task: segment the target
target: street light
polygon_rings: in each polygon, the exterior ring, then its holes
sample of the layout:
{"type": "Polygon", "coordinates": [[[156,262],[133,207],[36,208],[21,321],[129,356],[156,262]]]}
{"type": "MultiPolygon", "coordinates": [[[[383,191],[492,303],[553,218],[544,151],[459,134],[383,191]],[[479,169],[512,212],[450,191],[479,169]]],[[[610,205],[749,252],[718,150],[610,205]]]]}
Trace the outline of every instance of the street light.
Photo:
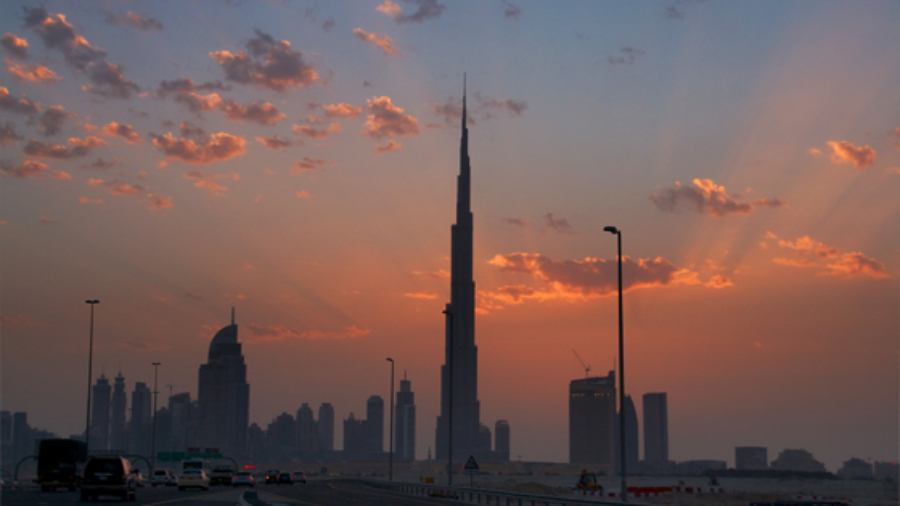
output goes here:
{"type": "Polygon", "coordinates": [[[158,366],[162,364],[158,362],[151,363],[154,367],[154,388],[153,395],[154,393],[153,414],[152,426],[151,445],[151,461],[152,459],[151,475],[155,471],[156,455],[155,446],[157,417],[158,377],[158,366]]]}
{"type": "Polygon", "coordinates": [[[452,486],[452,451],[453,445],[452,443],[453,429],[453,364],[454,346],[453,321],[453,314],[449,307],[441,312],[447,316],[449,324],[450,345],[448,349],[447,365],[448,369],[448,422],[447,426],[448,438],[448,461],[447,465],[448,481],[448,486],[452,486]]]}
{"type": "Polygon", "coordinates": [[[612,226],[606,226],[603,231],[611,233],[617,236],[618,282],[618,308],[619,330],[619,395],[620,415],[619,419],[620,435],[621,500],[627,503],[626,466],[626,439],[625,434],[626,426],[625,419],[624,400],[625,396],[624,365],[624,340],[623,317],[622,245],[621,232],[622,231],[612,226]]]}
{"type": "Polygon", "coordinates": [[[94,305],[99,303],[99,300],[88,300],[84,301],[91,306],[90,327],[89,356],[88,379],[87,404],[85,439],[85,448],[86,452],[89,452],[91,408],[91,394],[92,372],[92,359],[93,337],[94,305]]]}
{"type": "Polygon", "coordinates": [[[391,390],[390,396],[391,401],[390,406],[390,436],[389,471],[389,482],[393,481],[392,475],[393,467],[394,441],[393,442],[394,432],[394,360],[391,358],[385,359],[391,363],[391,390]]]}

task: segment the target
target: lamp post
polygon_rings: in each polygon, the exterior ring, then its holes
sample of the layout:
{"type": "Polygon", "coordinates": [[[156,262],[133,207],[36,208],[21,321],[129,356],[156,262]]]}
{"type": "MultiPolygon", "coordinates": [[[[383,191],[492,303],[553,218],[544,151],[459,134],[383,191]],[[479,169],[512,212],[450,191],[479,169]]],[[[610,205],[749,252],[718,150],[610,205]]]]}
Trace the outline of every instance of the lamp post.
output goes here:
{"type": "Polygon", "coordinates": [[[88,374],[88,382],[87,401],[86,418],[85,441],[85,448],[86,452],[89,452],[91,408],[91,394],[92,372],[92,357],[93,339],[94,305],[99,303],[99,300],[88,300],[84,301],[91,306],[90,327],[89,355],[88,374]]]}
{"type": "Polygon", "coordinates": [[[154,387],[153,396],[154,394],[152,427],[151,442],[151,459],[152,463],[151,470],[151,477],[155,469],[156,458],[155,443],[156,435],[157,413],[158,381],[158,366],[162,364],[159,362],[153,362],[154,370],[154,387]]]}
{"type": "Polygon", "coordinates": [[[624,403],[625,396],[624,365],[624,339],[623,316],[623,292],[622,269],[622,240],[621,231],[615,227],[611,226],[606,226],[603,230],[617,236],[618,282],[618,304],[619,336],[619,396],[620,456],[621,490],[621,500],[627,503],[627,490],[626,477],[627,473],[626,464],[626,438],[625,433],[626,429],[624,403]]]}
{"type": "Polygon", "coordinates": [[[454,346],[453,321],[453,314],[449,307],[441,313],[447,315],[449,326],[450,344],[448,347],[447,365],[448,369],[448,422],[447,426],[448,438],[448,461],[447,465],[448,481],[448,486],[452,486],[452,472],[453,426],[453,364],[454,346]]]}
{"type": "Polygon", "coordinates": [[[390,429],[389,444],[390,448],[389,457],[389,482],[393,482],[393,465],[394,443],[393,439],[394,435],[394,361],[392,358],[385,359],[391,363],[391,377],[390,400],[391,398],[390,407],[390,429]]]}

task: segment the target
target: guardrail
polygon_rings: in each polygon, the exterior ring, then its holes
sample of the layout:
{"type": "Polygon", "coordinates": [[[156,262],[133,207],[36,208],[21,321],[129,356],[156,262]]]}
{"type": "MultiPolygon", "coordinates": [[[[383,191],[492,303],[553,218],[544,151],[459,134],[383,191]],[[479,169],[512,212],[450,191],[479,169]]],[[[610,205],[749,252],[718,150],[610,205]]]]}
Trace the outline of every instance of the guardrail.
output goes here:
{"type": "Polygon", "coordinates": [[[437,497],[450,499],[469,504],[508,506],[551,506],[598,505],[625,506],[630,504],[624,502],[606,499],[590,500],[576,497],[537,495],[494,490],[479,489],[459,487],[446,487],[413,483],[397,483],[369,482],[371,485],[405,495],[424,497],[437,497]]]}

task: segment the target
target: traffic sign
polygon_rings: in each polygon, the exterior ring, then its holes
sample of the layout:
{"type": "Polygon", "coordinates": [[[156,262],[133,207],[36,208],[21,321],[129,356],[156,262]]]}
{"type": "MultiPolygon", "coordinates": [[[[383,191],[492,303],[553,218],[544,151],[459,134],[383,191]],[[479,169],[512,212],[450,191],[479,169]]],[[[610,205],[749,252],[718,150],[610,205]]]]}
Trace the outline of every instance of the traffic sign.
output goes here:
{"type": "Polygon", "coordinates": [[[479,466],[473,455],[470,455],[464,467],[465,473],[471,475],[477,475],[479,470],[479,466]]]}

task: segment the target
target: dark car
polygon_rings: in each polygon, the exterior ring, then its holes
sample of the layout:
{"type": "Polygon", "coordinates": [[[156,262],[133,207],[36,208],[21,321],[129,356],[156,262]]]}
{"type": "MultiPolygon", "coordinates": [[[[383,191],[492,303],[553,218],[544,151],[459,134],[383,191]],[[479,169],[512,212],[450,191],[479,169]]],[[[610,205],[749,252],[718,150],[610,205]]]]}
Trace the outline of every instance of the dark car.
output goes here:
{"type": "Polygon", "coordinates": [[[277,483],[279,472],[278,470],[270,470],[266,472],[265,477],[265,484],[270,484],[277,483]]]}
{"type": "Polygon", "coordinates": [[[82,501],[95,500],[102,495],[110,495],[118,497],[124,500],[135,500],[138,484],[136,473],[129,460],[120,456],[92,457],[85,466],[84,476],[81,485],[81,492],[80,496],[82,501]]]}
{"type": "Polygon", "coordinates": [[[293,481],[290,473],[284,472],[278,474],[276,482],[277,485],[285,484],[292,485],[293,481]]]}
{"type": "Polygon", "coordinates": [[[299,472],[299,471],[292,474],[292,481],[296,483],[306,484],[306,476],[304,472],[299,472]]]}

